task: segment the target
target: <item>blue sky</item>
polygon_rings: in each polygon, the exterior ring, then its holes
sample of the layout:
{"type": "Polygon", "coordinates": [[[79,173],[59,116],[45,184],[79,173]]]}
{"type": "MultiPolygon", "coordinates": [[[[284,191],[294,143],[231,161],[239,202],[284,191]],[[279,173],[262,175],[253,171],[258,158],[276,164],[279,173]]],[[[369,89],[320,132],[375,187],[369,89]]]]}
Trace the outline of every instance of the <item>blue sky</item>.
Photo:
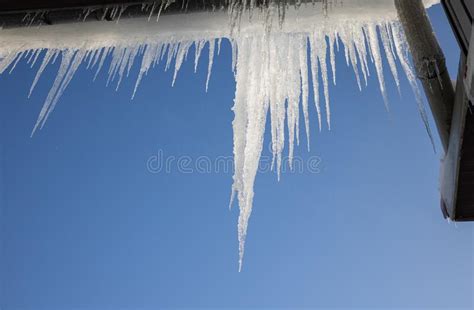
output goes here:
{"type": "MultiPolygon", "coordinates": [[[[472,224],[449,224],[443,219],[439,206],[439,166],[441,154],[433,152],[407,81],[402,79],[402,98],[398,94],[385,62],[391,113],[385,110],[376,79],[372,78],[367,89],[360,93],[351,69],[346,67],[343,54],[338,54],[338,85],[331,86],[332,108],[332,131],[317,132],[314,105],[310,110],[312,118],[311,153],[307,152],[303,143],[295,152],[306,162],[316,155],[320,160],[318,173],[284,173],[279,183],[274,173],[267,172],[257,175],[254,206],[248,233],[243,272],[238,273],[237,208],[230,212],[227,208],[232,180],[232,172],[182,173],[172,164],[170,171],[152,172],[149,168],[150,161],[160,152],[166,158],[188,156],[195,162],[201,155],[213,160],[221,156],[232,156],[232,103],[235,85],[231,69],[230,45],[226,41],[215,61],[208,93],[204,91],[208,63],[202,61],[198,73],[194,75],[192,60],[184,63],[175,86],[171,88],[172,72],[155,69],[144,80],[133,102],[129,100],[135,80],[127,79],[118,92],[105,87],[105,73],[92,83],[93,72],[80,69],[44,128],[31,138],[30,133],[57,68],[48,68],[31,98],[26,98],[35,72],[23,61],[12,74],[0,76],[2,99],[0,103],[1,133],[1,198],[0,309],[112,309],[309,307],[314,308],[472,308],[473,277],[472,224]]],[[[440,5],[429,11],[453,78],[457,70],[459,50],[440,5]]]]}

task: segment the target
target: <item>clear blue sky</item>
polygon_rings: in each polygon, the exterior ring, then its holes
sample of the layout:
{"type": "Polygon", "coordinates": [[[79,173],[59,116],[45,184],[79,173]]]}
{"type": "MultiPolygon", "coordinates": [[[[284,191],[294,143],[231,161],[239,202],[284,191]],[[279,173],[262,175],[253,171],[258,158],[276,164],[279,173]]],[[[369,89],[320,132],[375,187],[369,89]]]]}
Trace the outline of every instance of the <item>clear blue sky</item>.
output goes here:
{"type": "MultiPolygon", "coordinates": [[[[0,309],[120,309],[280,307],[403,308],[472,307],[473,279],[472,224],[449,225],[442,217],[439,206],[439,154],[434,154],[406,79],[402,80],[402,98],[398,96],[386,62],[391,112],[386,112],[374,76],[366,90],[359,94],[351,68],[346,68],[343,54],[338,54],[338,86],[331,86],[333,130],[316,133],[315,111],[312,105],[312,151],[308,154],[303,144],[295,153],[302,158],[321,157],[320,173],[285,173],[279,183],[274,172],[257,175],[254,209],[250,222],[243,273],[238,273],[237,208],[230,213],[227,207],[232,180],[231,173],[179,173],[175,168],[169,173],[149,173],[146,162],[161,149],[165,156],[216,157],[232,155],[232,103],[235,87],[231,70],[230,45],[225,41],[220,56],[216,58],[208,94],[204,92],[207,62],[202,61],[197,74],[193,73],[193,61],[184,63],[175,86],[171,88],[172,72],[155,69],[144,79],[134,101],[130,102],[134,79],[127,79],[118,92],[105,87],[105,73],[92,83],[93,72],[81,68],[43,129],[30,139],[30,133],[57,68],[49,67],[30,100],[26,97],[35,73],[22,61],[12,75],[0,75],[1,161],[1,197],[0,309]]],[[[434,27],[447,56],[450,73],[456,73],[459,51],[440,5],[430,10],[434,27]]]]}

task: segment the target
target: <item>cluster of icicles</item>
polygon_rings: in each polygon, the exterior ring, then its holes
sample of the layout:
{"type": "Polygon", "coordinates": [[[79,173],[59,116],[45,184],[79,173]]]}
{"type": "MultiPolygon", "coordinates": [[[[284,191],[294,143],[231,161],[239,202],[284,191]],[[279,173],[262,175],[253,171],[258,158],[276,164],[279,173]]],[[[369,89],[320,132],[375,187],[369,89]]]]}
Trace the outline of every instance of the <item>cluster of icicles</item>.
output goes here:
{"type": "Polygon", "coordinates": [[[300,108],[302,113],[309,148],[309,88],[313,87],[318,126],[320,130],[325,122],[330,129],[330,104],[329,83],[336,83],[336,69],[335,52],[343,50],[347,64],[352,67],[360,90],[366,85],[374,67],[385,105],[387,99],[382,60],[385,56],[396,84],[399,88],[399,67],[403,70],[414,92],[425,126],[427,121],[415,75],[411,65],[403,32],[398,24],[392,0],[345,0],[328,14],[324,10],[325,3],[302,5],[299,9],[287,9],[285,20],[272,23],[272,6],[265,11],[255,9],[251,17],[242,17],[236,29],[230,25],[227,12],[205,12],[174,17],[161,16],[159,24],[140,19],[122,20],[118,23],[97,22],[69,25],[0,30],[0,73],[13,70],[20,59],[26,59],[33,67],[37,62],[39,67],[31,88],[30,95],[47,65],[59,59],[59,69],[33,130],[43,127],[81,63],[99,73],[110,56],[107,83],[116,81],[117,89],[123,77],[128,75],[134,63],[139,62],[139,71],[134,94],[143,76],[162,60],[169,69],[174,62],[174,83],[180,67],[194,45],[195,68],[206,45],[209,49],[207,89],[214,56],[218,52],[222,38],[229,40],[232,46],[232,68],[235,74],[236,90],[233,110],[236,116],[233,122],[235,171],[233,178],[232,199],[237,198],[240,211],[238,223],[239,257],[239,270],[241,269],[248,223],[252,210],[255,178],[262,150],[266,118],[270,117],[274,166],[279,178],[285,139],[288,139],[290,164],[293,156],[295,140],[299,144],[300,108]],[[322,82],[321,99],[320,94],[319,77],[322,82]]]}

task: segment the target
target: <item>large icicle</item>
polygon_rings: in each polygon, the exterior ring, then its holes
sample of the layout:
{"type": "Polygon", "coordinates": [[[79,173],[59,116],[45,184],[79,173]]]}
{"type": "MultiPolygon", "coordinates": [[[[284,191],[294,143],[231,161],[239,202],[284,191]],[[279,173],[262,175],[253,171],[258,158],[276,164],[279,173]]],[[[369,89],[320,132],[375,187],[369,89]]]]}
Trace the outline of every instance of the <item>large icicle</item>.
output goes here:
{"type": "MultiPolygon", "coordinates": [[[[326,1],[315,1],[310,5],[298,0],[294,7],[287,7],[281,2],[269,1],[266,9],[257,8],[255,1],[230,0],[229,10],[188,14],[182,17],[162,15],[158,24],[147,17],[143,19],[123,19],[117,23],[101,21],[80,24],[14,29],[0,29],[0,73],[11,71],[21,59],[26,59],[32,66],[42,57],[38,70],[31,87],[32,92],[46,66],[61,57],[59,69],[32,132],[44,125],[81,63],[96,71],[94,80],[110,56],[107,83],[117,80],[117,89],[124,76],[128,76],[133,64],[140,58],[140,67],[133,92],[132,99],[144,75],[161,61],[165,62],[165,71],[174,65],[173,85],[181,66],[193,45],[195,49],[194,67],[196,71],[203,47],[209,43],[208,71],[205,87],[207,91],[212,70],[216,41],[218,55],[221,39],[229,39],[232,50],[232,69],[235,75],[236,87],[233,110],[235,117],[233,121],[234,143],[233,149],[235,166],[230,206],[236,196],[240,211],[238,223],[239,271],[242,267],[248,225],[253,206],[254,184],[262,150],[267,113],[270,119],[273,159],[272,166],[280,177],[287,126],[290,166],[292,162],[295,141],[299,143],[300,103],[309,147],[309,92],[311,79],[318,126],[321,131],[323,116],[330,128],[330,104],[328,62],[332,72],[332,81],[336,85],[336,53],[343,43],[346,62],[352,67],[360,89],[369,82],[369,62],[373,61],[383,101],[388,106],[382,60],[385,55],[397,87],[399,87],[398,61],[413,90],[422,119],[431,138],[431,133],[414,72],[410,62],[404,35],[398,24],[393,0],[338,0],[339,4],[328,8],[326,1]],[[325,107],[321,108],[320,91],[325,101],[325,107]],[[362,72],[363,84],[358,72],[362,72]]],[[[165,10],[168,4],[151,7],[152,12],[165,10]]],[[[112,8],[112,14],[120,16],[123,8],[112,8]]],[[[438,0],[425,0],[426,5],[434,4],[438,0]]]]}

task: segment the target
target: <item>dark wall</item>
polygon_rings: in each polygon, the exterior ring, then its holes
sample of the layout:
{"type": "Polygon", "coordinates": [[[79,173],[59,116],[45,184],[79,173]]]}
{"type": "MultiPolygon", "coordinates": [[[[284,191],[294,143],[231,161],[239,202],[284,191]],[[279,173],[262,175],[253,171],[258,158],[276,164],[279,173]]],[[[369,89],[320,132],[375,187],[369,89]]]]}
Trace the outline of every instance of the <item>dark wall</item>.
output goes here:
{"type": "Polygon", "coordinates": [[[454,32],[455,32],[458,42],[465,56],[467,55],[471,34],[474,12],[474,0],[441,0],[449,19],[454,32]]]}

